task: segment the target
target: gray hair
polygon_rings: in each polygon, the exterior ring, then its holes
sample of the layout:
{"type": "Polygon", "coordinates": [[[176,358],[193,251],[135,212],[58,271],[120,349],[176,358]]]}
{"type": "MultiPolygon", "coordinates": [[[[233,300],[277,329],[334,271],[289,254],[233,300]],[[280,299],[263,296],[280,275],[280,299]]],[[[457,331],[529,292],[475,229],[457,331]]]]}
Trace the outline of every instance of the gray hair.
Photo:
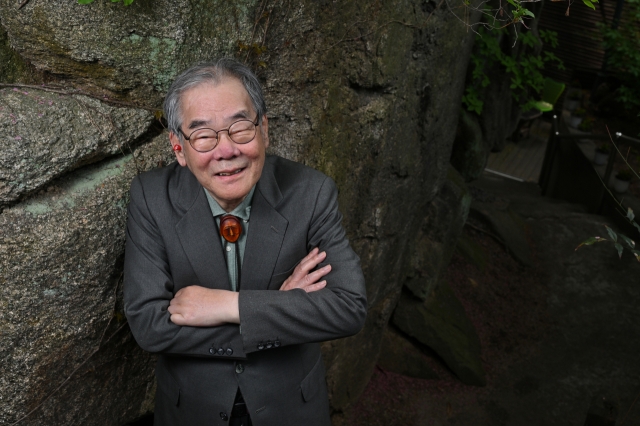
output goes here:
{"type": "Polygon", "coordinates": [[[175,133],[182,141],[182,134],[179,130],[182,124],[181,97],[184,92],[203,83],[218,84],[224,77],[233,77],[241,81],[251,100],[257,116],[257,120],[259,123],[266,112],[266,106],[259,80],[247,66],[231,58],[222,58],[213,61],[196,64],[180,74],[175,80],[169,89],[164,101],[163,108],[169,131],[175,133]]]}

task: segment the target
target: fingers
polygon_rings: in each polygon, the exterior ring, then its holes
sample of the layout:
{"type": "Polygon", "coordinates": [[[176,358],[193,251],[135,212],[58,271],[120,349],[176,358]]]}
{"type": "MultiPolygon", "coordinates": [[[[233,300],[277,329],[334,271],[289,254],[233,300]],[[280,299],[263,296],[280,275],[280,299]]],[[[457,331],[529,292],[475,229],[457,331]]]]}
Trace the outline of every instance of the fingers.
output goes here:
{"type": "Polygon", "coordinates": [[[172,322],[177,325],[186,325],[186,322],[183,316],[179,314],[172,314],[170,317],[171,322],[172,322]]]}
{"type": "Polygon", "coordinates": [[[310,285],[315,283],[320,279],[326,275],[331,271],[331,265],[327,265],[315,271],[308,274],[304,277],[304,279],[307,285],[310,285]]]}
{"type": "Polygon", "coordinates": [[[317,282],[331,271],[331,266],[327,265],[314,271],[311,271],[326,259],[326,252],[320,252],[318,248],[313,248],[308,255],[304,257],[294,270],[291,276],[288,277],[280,288],[281,291],[291,290],[297,288],[310,292],[320,290],[326,286],[326,280],[322,283],[317,282]]]}
{"type": "Polygon", "coordinates": [[[239,323],[238,293],[227,290],[211,289],[198,286],[190,286],[180,289],[170,301],[167,309],[170,315],[171,321],[176,325],[199,326],[215,326],[226,323],[239,323]]]}
{"type": "Polygon", "coordinates": [[[320,290],[325,287],[326,287],[326,280],[304,287],[303,289],[308,293],[320,290]]]}
{"type": "Polygon", "coordinates": [[[179,325],[185,325],[187,319],[183,315],[183,310],[180,305],[180,299],[176,299],[180,293],[181,289],[178,293],[177,291],[175,298],[171,300],[167,310],[170,314],[170,319],[174,324],[179,325]]]}
{"type": "Polygon", "coordinates": [[[297,272],[299,273],[300,277],[307,274],[319,264],[326,258],[326,252],[319,252],[319,248],[315,248],[306,256],[305,256],[295,269],[294,274],[297,272]]]}
{"type": "Polygon", "coordinates": [[[319,251],[319,248],[315,247],[302,259],[300,263],[304,263],[309,260],[318,255],[319,251]]]}

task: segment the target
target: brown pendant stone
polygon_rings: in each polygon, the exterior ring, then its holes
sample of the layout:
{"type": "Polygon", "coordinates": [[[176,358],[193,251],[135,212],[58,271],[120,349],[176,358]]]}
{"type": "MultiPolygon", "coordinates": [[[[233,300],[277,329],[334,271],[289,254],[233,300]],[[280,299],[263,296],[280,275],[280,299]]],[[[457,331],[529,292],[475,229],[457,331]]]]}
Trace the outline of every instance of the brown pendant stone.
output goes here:
{"type": "Polygon", "coordinates": [[[240,219],[232,215],[226,215],[221,217],[220,222],[220,233],[226,241],[234,243],[238,240],[242,232],[242,225],[240,219]]]}

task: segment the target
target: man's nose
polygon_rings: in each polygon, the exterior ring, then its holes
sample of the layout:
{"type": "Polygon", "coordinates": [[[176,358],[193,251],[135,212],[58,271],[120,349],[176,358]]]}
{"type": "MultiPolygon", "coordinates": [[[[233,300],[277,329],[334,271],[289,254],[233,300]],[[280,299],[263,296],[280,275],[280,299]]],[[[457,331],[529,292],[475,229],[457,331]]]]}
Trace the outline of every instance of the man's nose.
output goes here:
{"type": "Polygon", "coordinates": [[[227,159],[232,158],[239,155],[240,152],[236,143],[232,141],[227,131],[222,131],[218,133],[218,143],[214,151],[214,157],[216,160],[227,159]]]}

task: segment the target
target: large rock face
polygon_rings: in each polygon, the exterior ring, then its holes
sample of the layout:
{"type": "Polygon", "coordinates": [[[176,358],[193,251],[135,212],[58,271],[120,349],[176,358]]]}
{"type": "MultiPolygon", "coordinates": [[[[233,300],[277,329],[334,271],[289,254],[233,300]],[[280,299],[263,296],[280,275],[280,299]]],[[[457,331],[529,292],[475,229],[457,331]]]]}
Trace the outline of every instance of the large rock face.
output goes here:
{"type": "Polygon", "coordinates": [[[116,158],[82,170],[50,183],[42,193],[2,212],[0,246],[0,284],[5,288],[0,299],[0,354],[1,416],[2,424],[11,423],[38,406],[39,408],[21,424],[117,424],[127,418],[134,418],[149,407],[147,389],[152,388],[154,360],[138,348],[127,329],[118,295],[121,291],[122,261],[128,185],[137,171],[153,167],[169,157],[158,148],[166,148],[166,137],[160,137],[145,146],[145,152],[116,158]]]}
{"type": "MultiPolygon", "coordinates": [[[[412,269],[412,261],[430,205],[446,179],[472,36],[454,16],[425,1],[391,0],[377,2],[255,1],[229,2],[210,0],[136,0],[131,7],[100,0],[84,7],[71,0],[31,1],[18,10],[14,0],[0,0],[0,22],[7,36],[0,34],[0,54],[16,64],[0,68],[0,75],[8,81],[55,84],[60,90],[112,99],[131,105],[125,109],[82,97],[53,98],[52,94],[37,94],[54,102],[43,121],[37,115],[38,102],[9,88],[0,101],[23,112],[33,158],[25,159],[24,177],[11,172],[11,163],[3,163],[5,208],[0,215],[0,283],[12,289],[0,298],[2,372],[0,423],[11,423],[34,410],[21,424],[121,424],[147,410],[152,388],[152,359],[135,348],[119,313],[118,298],[127,187],[134,173],[167,162],[170,157],[166,135],[150,141],[158,133],[147,111],[133,109],[134,105],[157,107],[175,74],[196,60],[231,54],[255,67],[264,84],[269,112],[271,151],[320,169],[337,180],[344,223],[353,246],[363,260],[370,310],[364,331],[351,338],[324,344],[332,406],[336,412],[343,410],[363,391],[375,364],[383,331],[412,269]],[[46,149],[62,160],[55,163],[42,156],[46,149]],[[56,138],[57,128],[67,129],[67,137],[56,138]],[[138,153],[135,162],[129,154],[132,149],[138,153]],[[84,115],[82,104],[91,106],[84,115]],[[47,395],[65,384],[47,400],[47,395]]],[[[16,125],[9,114],[0,114],[0,126],[8,130],[16,125]]],[[[16,146],[15,132],[4,131],[5,146],[16,146]]]]}
{"type": "Polygon", "coordinates": [[[83,165],[95,162],[118,153],[130,152],[132,143],[148,130],[154,116],[150,112],[138,109],[110,107],[85,96],[64,96],[32,89],[0,89],[0,131],[6,139],[4,154],[0,159],[0,206],[7,204],[46,185],[51,180],[83,165]]]}
{"type": "Polygon", "coordinates": [[[443,274],[453,255],[457,243],[470,210],[471,202],[471,196],[462,178],[454,168],[450,167],[445,182],[437,196],[430,204],[424,215],[420,229],[416,233],[416,242],[411,258],[411,268],[407,274],[407,280],[404,285],[414,296],[424,301],[428,298],[434,289],[442,283],[443,274]]]}
{"type": "Polygon", "coordinates": [[[487,163],[492,146],[488,145],[488,141],[484,138],[477,115],[462,108],[452,152],[451,163],[461,174],[465,181],[471,181],[480,177],[484,171],[487,163]]]}
{"type": "Polygon", "coordinates": [[[393,315],[393,322],[399,329],[435,351],[464,384],[482,386],[486,385],[485,374],[481,359],[480,341],[471,322],[467,317],[463,307],[447,284],[441,284],[434,292],[432,296],[428,301],[424,302],[408,294],[403,294],[393,315]]]}

